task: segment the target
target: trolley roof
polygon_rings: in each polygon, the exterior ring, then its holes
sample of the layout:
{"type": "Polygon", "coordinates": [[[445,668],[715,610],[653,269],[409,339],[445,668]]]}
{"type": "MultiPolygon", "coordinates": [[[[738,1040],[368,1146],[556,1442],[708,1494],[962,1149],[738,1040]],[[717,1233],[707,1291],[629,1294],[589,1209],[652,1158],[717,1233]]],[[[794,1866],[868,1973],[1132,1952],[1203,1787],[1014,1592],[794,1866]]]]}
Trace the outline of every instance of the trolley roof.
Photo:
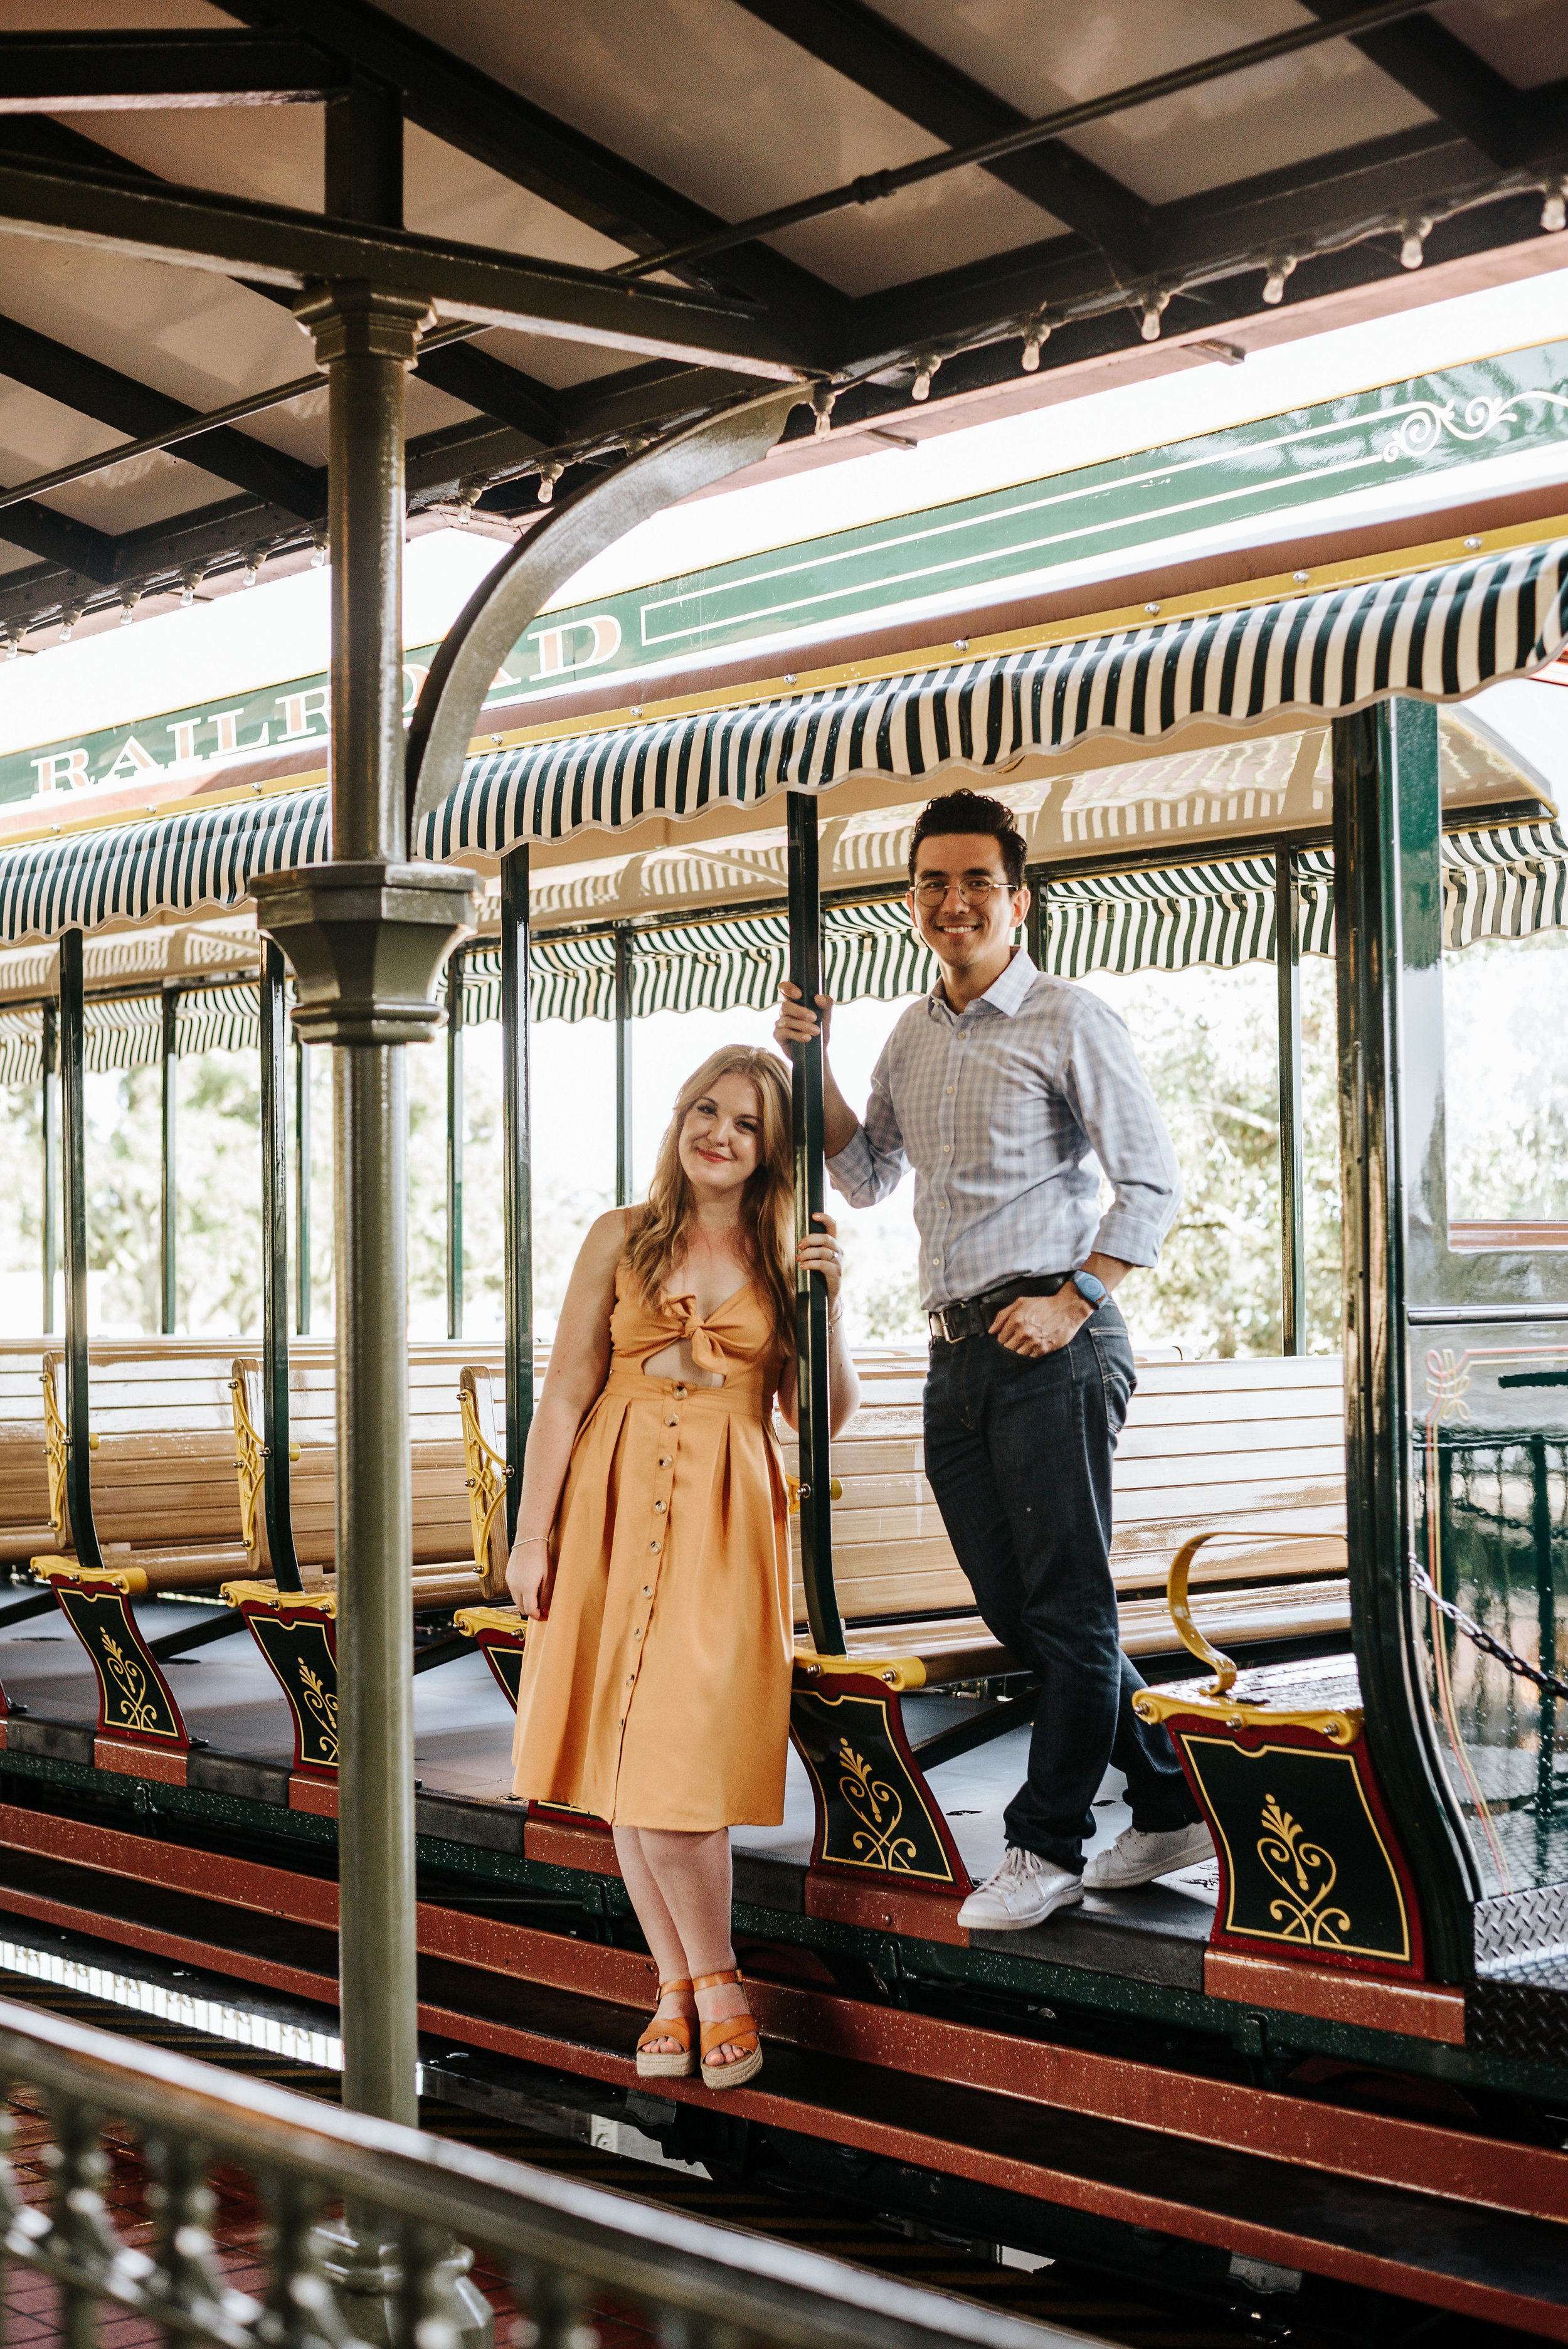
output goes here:
{"type": "Polygon", "coordinates": [[[1408,0],[1108,0],[1089,13],[988,0],[957,12],[927,0],[583,0],[564,20],[540,0],[11,0],[0,42],[0,625],[18,631],[113,621],[139,597],[217,592],[262,561],[303,561],[325,531],[325,395],[289,308],[302,285],[346,274],[429,295],[445,344],[427,348],[410,393],[409,481],[416,517],[470,511],[502,526],[537,515],[541,476],[581,480],[625,447],[777,378],[817,396],[792,421],[794,460],[816,461],[896,411],[901,433],[1062,395],[1086,369],[1144,373],[1188,364],[1187,346],[1284,337],[1430,295],[1433,269],[1447,291],[1557,264],[1568,144],[1568,25],[1554,0],[1447,0],[1439,14],[1408,0]],[[322,122],[332,103],[382,125],[377,185],[325,186],[322,122]]]}

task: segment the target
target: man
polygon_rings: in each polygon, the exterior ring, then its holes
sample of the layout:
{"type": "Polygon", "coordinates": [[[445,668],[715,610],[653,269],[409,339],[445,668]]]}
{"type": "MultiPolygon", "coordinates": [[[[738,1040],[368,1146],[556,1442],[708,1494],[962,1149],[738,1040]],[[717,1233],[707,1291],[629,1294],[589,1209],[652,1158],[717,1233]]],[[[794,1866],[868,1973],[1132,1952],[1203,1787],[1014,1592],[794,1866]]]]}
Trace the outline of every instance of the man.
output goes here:
{"type": "MultiPolygon", "coordinates": [[[[1143,1682],[1121,1651],[1110,1567],[1111,1457],[1135,1382],[1130,1340],[1111,1294],[1134,1267],[1152,1265],[1179,1204],[1180,1177],[1169,1137],[1121,1019],[1093,992],[1041,974],[1015,936],[1027,912],[1023,840],[1004,803],[964,790],[931,801],[914,826],[907,900],[917,932],[940,962],[939,984],[900,1019],[877,1064],[863,1123],[824,1068],[824,1132],[831,1183],[856,1207],[880,1201],[913,1165],[923,1295],[933,1336],[924,1403],[925,1466],[952,1543],[989,1629],[1040,1681],[1026,1780],[1004,1814],[1008,1847],[1001,1868],[962,1905],[960,1924],[995,1931],[1034,1926],[1091,1889],[1123,1889],[1191,1865],[1213,1852],[1164,1730],[1140,1722],[1130,1701],[1143,1682]],[[1092,1801],[1109,1761],[1125,1772],[1133,1825],[1084,1872],[1081,1844],[1093,1831],[1092,1801]],[[1098,1203],[1102,1169],[1114,1195],[1103,1218],[1098,1203]]],[[[819,1016],[788,983],[775,1036],[785,1047],[830,1029],[831,999],[818,997],[819,1016]]]]}

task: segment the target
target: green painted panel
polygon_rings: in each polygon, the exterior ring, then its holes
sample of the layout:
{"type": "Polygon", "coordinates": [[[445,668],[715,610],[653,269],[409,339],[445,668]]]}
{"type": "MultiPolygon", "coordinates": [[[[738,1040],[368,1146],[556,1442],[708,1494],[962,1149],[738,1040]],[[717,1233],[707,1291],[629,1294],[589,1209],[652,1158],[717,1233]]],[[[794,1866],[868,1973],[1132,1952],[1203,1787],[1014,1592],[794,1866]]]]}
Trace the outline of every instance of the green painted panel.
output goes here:
{"type": "MultiPolygon", "coordinates": [[[[1195,531],[1254,523],[1347,494],[1438,477],[1483,460],[1555,446],[1568,427],[1568,343],[1558,342],[1484,359],[908,514],[821,536],[542,616],[500,669],[490,698],[499,704],[591,677],[596,683],[718,648],[892,611],[934,596],[951,603],[1005,585],[1044,585],[1063,567],[1124,553],[1142,557],[1195,531]]],[[[192,788],[236,755],[327,742],[325,676],[319,674],[0,757],[0,803],[189,776],[192,788]]],[[[411,709],[436,647],[413,648],[404,661],[405,707],[411,709]]]]}

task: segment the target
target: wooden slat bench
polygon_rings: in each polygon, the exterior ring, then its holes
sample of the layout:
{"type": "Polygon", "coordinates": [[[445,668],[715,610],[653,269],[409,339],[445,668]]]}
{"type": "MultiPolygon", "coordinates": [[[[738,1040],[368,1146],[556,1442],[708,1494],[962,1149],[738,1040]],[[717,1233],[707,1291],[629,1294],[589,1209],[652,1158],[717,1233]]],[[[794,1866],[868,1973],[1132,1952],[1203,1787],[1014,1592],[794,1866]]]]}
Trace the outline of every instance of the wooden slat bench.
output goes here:
{"type": "Polygon", "coordinates": [[[150,1351],[129,1347],[89,1353],[92,1513],[102,1568],[85,1567],[75,1555],[67,1495],[63,1355],[52,1348],[42,1356],[39,1381],[51,1543],[30,1559],[35,1578],[46,1581],[93,1666],[99,1692],[98,1736],[139,1747],[184,1751],[189,1736],[160,1663],[175,1653],[225,1633],[223,1619],[197,1619],[188,1630],[150,1643],[136,1622],[135,1600],[147,1594],[216,1590],[223,1578],[243,1568],[246,1557],[235,1473],[231,1361],[210,1345],[155,1346],[150,1351]]]}
{"type": "MultiPolygon", "coordinates": [[[[507,1545],[490,1383],[501,1373],[502,1351],[449,1345],[410,1347],[415,1671],[421,1672],[469,1651],[465,1636],[449,1627],[444,1611],[504,1595],[507,1545]]],[[[335,1628],[337,1605],[334,1528],[335,1467],[335,1370],[332,1359],[296,1359],[290,1351],[291,1516],[295,1555],[306,1587],[301,1594],[281,1590],[272,1582],[248,1578],[225,1585],[224,1596],[241,1611],[290,1706],[295,1738],[294,1771],[305,1779],[334,1779],[338,1766],[335,1628]]],[[[240,1458],[259,1462],[262,1408],[260,1363],[244,1358],[235,1361],[237,1443],[240,1458]]],[[[269,1573],[264,1514],[258,1499],[250,1521],[253,1563],[269,1573]]]]}
{"type": "MultiPolygon", "coordinates": [[[[834,1577],[849,1651],[843,1659],[817,1657],[809,1644],[796,1540],[797,1669],[792,1728],[818,1799],[814,1867],[895,1873],[929,1889],[962,1894],[969,1879],[923,1772],[1029,1717],[1033,1695],[1027,1677],[981,1621],[924,1475],[922,1420],[923,1355],[871,1349],[857,1357],[863,1395],[856,1418],[835,1442],[834,1577]],[[904,1698],[1011,1682],[1015,1702],[989,1704],[913,1747],[903,1722],[904,1698]]],[[[1348,1593],[1345,1578],[1342,1364],[1330,1358],[1196,1362],[1140,1361],[1138,1391],[1116,1455],[1114,1574],[1124,1647],[1137,1659],[1169,1661],[1184,1651],[1164,1592],[1173,1558],[1196,1534],[1210,1535],[1192,1565],[1193,1620],[1210,1640],[1258,1656],[1333,1647],[1348,1633],[1348,1593]]],[[[523,1629],[512,1609],[484,1607],[461,1610],[456,1619],[481,1646],[498,1682],[514,1703],[523,1629]]],[[[786,1467],[796,1472],[797,1446],[784,1442],[786,1467]]]]}
{"type": "MultiPolygon", "coordinates": [[[[804,1635],[804,1595],[796,1574],[798,1650],[792,1728],[818,1801],[813,1865],[855,1870],[888,1864],[882,1837],[895,1809],[901,1874],[959,1893],[969,1880],[923,1773],[1029,1716],[1033,1692],[1020,1667],[980,1620],[924,1475],[920,1394],[923,1363],[862,1373],[862,1407],[833,1448],[844,1498],[833,1516],[834,1578],[846,1629],[846,1658],[818,1658],[804,1635]],[[913,1746],[903,1718],[905,1697],[1012,1680],[1023,1701],[985,1707],[913,1746]]],[[[1195,1362],[1140,1361],[1138,1389],[1115,1456],[1113,1570],[1123,1647],[1137,1660],[1170,1661],[1185,1647],[1163,1593],[1175,1555],[1194,1535],[1210,1535],[1192,1566],[1192,1620],[1210,1640],[1259,1657],[1337,1644],[1349,1630],[1344,1544],[1343,1369],[1338,1357],[1195,1362]]]]}

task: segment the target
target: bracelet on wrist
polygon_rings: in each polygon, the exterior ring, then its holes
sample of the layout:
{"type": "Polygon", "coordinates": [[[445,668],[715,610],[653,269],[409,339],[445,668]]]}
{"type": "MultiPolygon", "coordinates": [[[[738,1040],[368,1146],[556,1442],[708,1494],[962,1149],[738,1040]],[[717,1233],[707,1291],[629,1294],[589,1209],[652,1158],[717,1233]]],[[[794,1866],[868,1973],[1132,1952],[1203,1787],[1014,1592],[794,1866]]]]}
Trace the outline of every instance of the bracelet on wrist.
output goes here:
{"type": "Polygon", "coordinates": [[[518,1536],[514,1539],[513,1547],[518,1548],[548,1544],[550,1537],[548,1534],[528,1537],[518,1536]]]}

